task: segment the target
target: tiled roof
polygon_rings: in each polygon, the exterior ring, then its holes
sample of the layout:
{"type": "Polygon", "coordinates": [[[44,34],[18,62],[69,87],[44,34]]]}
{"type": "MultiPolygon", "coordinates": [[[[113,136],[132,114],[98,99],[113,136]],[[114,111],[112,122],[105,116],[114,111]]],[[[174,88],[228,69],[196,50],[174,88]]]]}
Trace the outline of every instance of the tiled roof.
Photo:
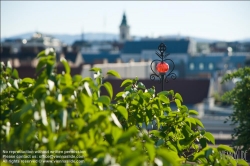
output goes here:
{"type": "Polygon", "coordinates": [[[230,57],[222,56],[211,56],[207,55],[209,56],[203,56],[191,57],[189,58],[189,62],[213,62],[215,63],[222,62],[224,58],[228,59],[229,62],[244,62],[246,60],[246,56],[228,56],[230,57]]]}
{"type": "Polygon", "coordinates": [[[89,44],[87,41],[77,40],[79,41],[75,41],[72,45],[73,46],[90,46],[90,42],[89,44]]]}
{"type": "Polygon", "coordinates": [[[83,60],[84,58],[84,63],[89,64],[94,64],[96,60],[97,61],[100,60],[107,59],[109,63],[115,63],[118,57],[119,58],[120,58],[120,54],[114,54],[104,53],[100,53],[98,54],[82,54],[83,60]]]}
{"type": "Polygon", "coordinates": [[[186,40],[183,39],[179,40],[154,40],[136,41],[129,41],[125,43],[122,52],[125,53],[141,53],[143,49],[144,50],[153,50],[157,51],[158,46],[163,42],[167,47],[167,52],[171,54],[172,53],[186,53],[188,52],[189,40],[186,40]]]}
{"type": "Polygon", "coordinates": [[[65,59],[70,61],[74,63],[75,63],[77,55],[77,53],[71,52],[67,52],[69,53],[65,53],[65,59]]]}
{"type": "Polygon", "coordinates": [[[217,62],[215,63],[220,62],[221,62],[223,58],[223,56],[197,56],[193,57],[189,57],[189,62],[195,62],[193,63],[200,62],[217,62]]]}

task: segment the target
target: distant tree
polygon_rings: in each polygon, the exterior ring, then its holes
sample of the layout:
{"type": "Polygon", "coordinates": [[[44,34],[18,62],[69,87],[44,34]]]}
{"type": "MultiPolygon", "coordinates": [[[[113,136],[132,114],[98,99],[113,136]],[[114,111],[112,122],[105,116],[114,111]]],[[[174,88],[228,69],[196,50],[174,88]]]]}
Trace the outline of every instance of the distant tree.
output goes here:
{"type": "Polygon", "coordinates": [[[229,74],[226,74],[223,78],[222,83],[232,80],[236,81],[235,86],[232,90],[225,92],[222,97],[222,100],[230,103],[233,105],[234,111],[227,121],[231,120],[233,124],[237,124],[233,134],[232,135],[233,139],[235,139],[234,146],[242,146],[242,150],[250,150],[250,140],[249,142],[250,134],[250,67],[244,67],[246,68],[241,68],[234,72],[229,74]]]}

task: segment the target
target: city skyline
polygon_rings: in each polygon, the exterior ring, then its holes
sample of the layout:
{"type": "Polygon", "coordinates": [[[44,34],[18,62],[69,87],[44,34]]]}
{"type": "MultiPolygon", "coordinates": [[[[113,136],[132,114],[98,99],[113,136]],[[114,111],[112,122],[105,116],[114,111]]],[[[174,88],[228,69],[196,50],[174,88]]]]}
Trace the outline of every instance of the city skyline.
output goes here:
{"type": "Polygon", "coordinates": [[[248,17],[250,14],[250,2],[222,1],[217,2],[215,1],[206,2],[188,1],[183,2],[177,1],[159,1],[155,2],[151,1],[91,1],[76,1],[72,2],[66,1],[16,1],[1,1],[1,38],[5,38],[24,33],[37,31],[45,33],[56,34],[68,34],[73,35],[83,33],[108,33],[119,34],[119,26],[124,12],[126,12],[128,24],[131,28],[129,33],[133,36],[142,36],[155,37],[167,35],[181,35],[229,41],[250,38],[250,21],[248,17]]]}

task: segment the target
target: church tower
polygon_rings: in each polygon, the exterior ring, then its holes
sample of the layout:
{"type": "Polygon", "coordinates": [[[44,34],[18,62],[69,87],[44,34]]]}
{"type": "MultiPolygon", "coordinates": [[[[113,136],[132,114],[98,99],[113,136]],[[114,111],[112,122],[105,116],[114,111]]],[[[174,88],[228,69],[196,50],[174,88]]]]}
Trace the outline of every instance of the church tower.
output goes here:
{"type": "Polygon", "coordinates": [[[130,27],[127,25],[127,21],[125,13],[125,11],[123,15],[122,21],[119,28],[120,28],[120,41],[123,42],[129,40],[130,40],[130,35],[129,31],[130,27]]]}

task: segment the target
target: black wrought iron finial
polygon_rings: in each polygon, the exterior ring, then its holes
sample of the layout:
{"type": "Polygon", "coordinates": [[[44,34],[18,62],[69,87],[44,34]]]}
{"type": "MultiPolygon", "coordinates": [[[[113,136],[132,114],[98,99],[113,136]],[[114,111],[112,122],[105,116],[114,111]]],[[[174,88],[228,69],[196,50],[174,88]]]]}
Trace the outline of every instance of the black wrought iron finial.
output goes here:
{"type": "Polygon", "coordinates": [[[175,66],[174,62],[170,59],[169,59],[166,57],[170,54],[168,53],[165,54],[165,52],[167,49],[166,45],[163,43],[162,43],[158,46],[158,51],[159,49],[160,53],[156,51],[156,55],[161,59],[159,60],[157,59],[152,61],[150,66],[153,73],[153,74],[150,75],[150,79],[153,80],[157,79],[158,77],[161,82],[162,86],[162,92],[164,89],[164,79],[167,84],[169,82],[169,78],[167,77],[171,77],[171,79],[175,80],[177,76],[176,75],[176,74],[172,72],[174,70],[175,66]],[[152,65],[156,62],[160,62],[158,63],[157,64],[155,70],[153,70],[152,65]],[[170,69],[170,67],[167,62],[168,62],[172,63],[171,70],[168,69],[170,69]],[[168,72],[169,70],[170,72],[168,72]]]}

